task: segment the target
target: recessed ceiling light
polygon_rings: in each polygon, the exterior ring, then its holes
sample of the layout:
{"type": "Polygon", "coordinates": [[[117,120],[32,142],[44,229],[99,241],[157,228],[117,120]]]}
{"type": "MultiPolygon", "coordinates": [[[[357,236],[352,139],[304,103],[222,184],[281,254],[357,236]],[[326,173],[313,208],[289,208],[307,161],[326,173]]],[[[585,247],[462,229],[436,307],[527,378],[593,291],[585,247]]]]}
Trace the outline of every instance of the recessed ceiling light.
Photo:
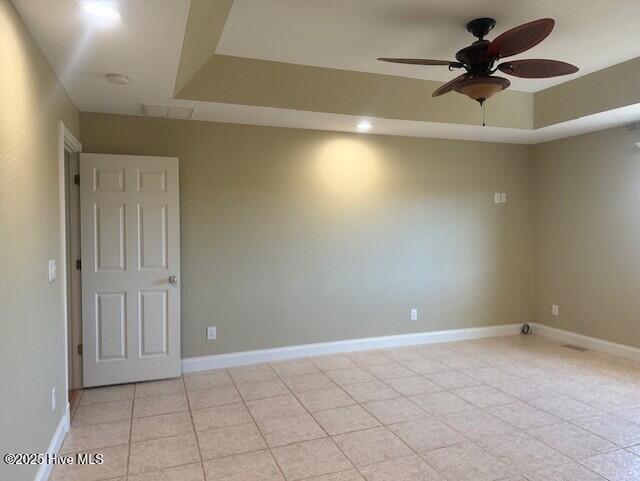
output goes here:
{"type": "Polygon", "coordinates": [[[365,132],[371,129],[372,127],[372,123],[366,120],[363,120],[359,122],[357,126],[358,131],[363,132],[365,132]]]}
{"type": "Polygon", "coordinates": [[[114,3],[102,0],[86,0],[82,2],[82,7],[85,12],[98,19],[105,21],[118,21],[121,17],[121,13],[114,3]]]}

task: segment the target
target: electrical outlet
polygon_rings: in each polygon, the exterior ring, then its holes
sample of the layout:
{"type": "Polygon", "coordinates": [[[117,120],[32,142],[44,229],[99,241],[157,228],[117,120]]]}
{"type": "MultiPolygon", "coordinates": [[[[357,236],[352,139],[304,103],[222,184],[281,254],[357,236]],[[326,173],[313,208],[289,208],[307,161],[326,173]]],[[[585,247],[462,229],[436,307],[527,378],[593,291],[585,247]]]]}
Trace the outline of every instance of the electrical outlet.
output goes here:
{"type": "Polygon", "coordinates": [[[412,308],[410,312],[410,317],[412,321],[417,321],[418,319],[418,311],[416,308],[412,308]]]}
{"type": "Polygon", "coordinates": [[[507,194],[505,193],[494,193],[494,203],[497,204],[506,203],[507,201],[507,194]]]}
{"type": "Polygon", "coordinates": [[[213,326],[207,328],[207,340],[215,340],[217,337],[217,328],[213,326]]]}
{"type": "Polygon", "coordinates": [[[51,258],[48,262],[48,282],[53,282],[56,278],[57,271],[56,264],[56,260],[51,258]]]}
{"type": "Polygon", "coordinates": [[[556,317],[559,316],[559,306],[554,304],[553,306],[552,304],[552,315],[556,317]]]}
{"type": "Polygon", "coordinates": [[[54,412],[55,412],[56,408],[56,389],[54,386],[51,391],[51,411],[54,412]]]}

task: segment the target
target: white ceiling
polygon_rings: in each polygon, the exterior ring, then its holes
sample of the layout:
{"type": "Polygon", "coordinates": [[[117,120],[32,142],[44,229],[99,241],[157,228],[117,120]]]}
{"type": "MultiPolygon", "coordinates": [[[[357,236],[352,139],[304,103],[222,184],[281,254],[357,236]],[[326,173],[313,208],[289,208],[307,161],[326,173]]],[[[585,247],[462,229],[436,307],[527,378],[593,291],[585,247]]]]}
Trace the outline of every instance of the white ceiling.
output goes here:
{"type": "Polygon", "coordinates": [[[173,102],[172,97],[190,3],[189,0],[116,0],[122,15],[122,21],[111,24],[100,23],[85,14],[78,0],[12,0],[15,6],[78,109],[85,111],[116,113],[140,113],[140,103],[172,105],[184,105],[184,102],[173,102]],[[105,78],[107,73],[118,73],[128,75],[131,82],[126,86],[110,85],[105,78]]]}
{"type": "MultiPolygon", "coordinates": [[[[356,68],[354,62],[363,61],[361,68],[392,69],[384,73],[416,75],[425,73],[408,67],[382,64],[369,59],[378,55],[420,55],[447,58],[446,41],[472,39],[461,26],[458,33],[447,31],[476,15],[495,15],[498,7],[518,3],[520,10],[509,7],[510,14],[500,13],[509,27],[529,19],[551,14],[560,22],[552,38],[559,34],[563,24],[571,25],[572,35],[580,41],[561,46],[567,56],[553,55],[567,60],[592,48],[592,37],[612,49],[607,55],[600,46],[590,63],[595,69],[640,55],[640,42],[629,40],[639,37],[636,32],[631,33],[631,24],[640,14],[640,3],[626,0],[566,0],[554,2],[539,0],[535,2],[484,0],[246,0],[235,0],[218,53],[260,57],[259,51],[274,57],[297,55],[297,62],[316,65],[327,61],[330,67],[356,68]],[[609,26],[622,17],[621,25],[594,36],[586,35],[578,19],[593,19],[599,16],[609,26]],[[571,19],[565,3],[580,7],[571,19]],[[424,41],[428,31],[433,38],[429,43],[424,41]]],[[[77,107],[81,111],[129,114],[140,114],[140,103],[197,107],[193,119],[249,124],[354,132],[361,117],[239,105],[173,100],[173,91],[189,8],[190,0],[116,0],[122,13],[122,21],[110,26],[101,25],[83,15],[78,0],[12,0],[15,6],[77,107]],[[131,78],[128,86],[111,85],[105,80],[106,73],[123,73],[131,78]]],[[[532,131],[489,127],[372,118],[372,133],[380,134],[523,143],[535,143],[623,124],[640,118],[639,104],[532,131]]],[[[449,78],[447,70],[428,69],[430,78],[449,78]]],[[[486,113],[490,124],[490,104],[486,113]]]]}
{"type": "Polygon", "coordinates": [[[456,52],[476,39],[465,30],[466,22],[474,18],[488,16],[497,19],[497,26],[487,38],[492,39],[503,31],[525,22],[544,17],[556,18],[556,26],[549,38],[529,51],[513,58],[551,58],[573,63],[582,69],[575,75],[546,80],[529,80],[510,77],[514,90],[536,91],[609,66],[640,56],[638,21],[640,17],[640,1],[635,0],[320,0],[235,0],[216,52],[220,54],[316,66],[445,81],[456,76],[445,67],[425,67],[388,64],[376,61],[377,57],[414,57],[453,60],[456,52]]]}

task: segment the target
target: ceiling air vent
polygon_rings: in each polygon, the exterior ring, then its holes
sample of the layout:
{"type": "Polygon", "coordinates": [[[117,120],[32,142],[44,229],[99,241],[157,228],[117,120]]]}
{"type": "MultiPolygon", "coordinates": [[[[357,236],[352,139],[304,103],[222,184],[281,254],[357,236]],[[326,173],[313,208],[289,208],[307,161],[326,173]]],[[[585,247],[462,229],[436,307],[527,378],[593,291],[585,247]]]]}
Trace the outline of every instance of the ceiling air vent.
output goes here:
{"type": "Polygon", "coordinates": [[[157,105],[141,104],[141,113],[146,116],[155,117],[187,120],[192,118],[195,109],[192,107],[168,106],[164,105],[157,105]]]}

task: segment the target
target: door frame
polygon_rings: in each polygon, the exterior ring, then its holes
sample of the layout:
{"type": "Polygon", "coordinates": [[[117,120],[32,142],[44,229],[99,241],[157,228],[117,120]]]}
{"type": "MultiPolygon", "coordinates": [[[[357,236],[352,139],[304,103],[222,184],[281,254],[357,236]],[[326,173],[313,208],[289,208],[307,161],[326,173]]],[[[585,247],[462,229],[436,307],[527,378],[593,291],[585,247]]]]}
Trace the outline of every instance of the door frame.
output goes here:
{"type": "Polygon", "coordinates": [[[66,219],[67,215],[66,210],[66,198],[65,151],[79,154],[82,150],[82,144],[69,129],[65,126],[64,122],[60,119],[58,129],[58,173],[59,197],[60,251],[59,255],[60,261],[58,270],[60,282],[60,290],[62,310],[62,318],[63,348],[65,363],[64,367],[65,371],[65,385],[64,393],[66,425],[65,427],[68,432],[70,420],[69,387],[69,364],[70,360],[68,354],[68,324],[67,285],[67,258],[66,219]]]}

